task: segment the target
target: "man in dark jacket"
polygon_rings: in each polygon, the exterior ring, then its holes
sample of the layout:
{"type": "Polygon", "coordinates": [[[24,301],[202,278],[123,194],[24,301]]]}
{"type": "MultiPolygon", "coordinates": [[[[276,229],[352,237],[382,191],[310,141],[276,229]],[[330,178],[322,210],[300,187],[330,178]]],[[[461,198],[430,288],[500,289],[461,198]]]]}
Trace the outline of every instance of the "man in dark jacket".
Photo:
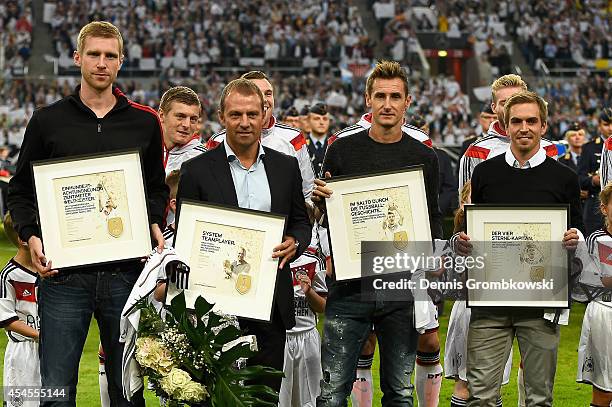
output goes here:
{"type": "MultiPolygon", "coordinates": [[[[283,242],[276,247],[272,257],[279,258],[280,263],[276,278],[275,307],[272,314],[271,324],[255,321],[240,321],[241,327],[257,337],[258,353],[248,361],[252,365],[262,364],[282,371],[286,331],[295,325],[292,279],[289,262],[300,255],[311,240],[311,231],[301,187],[302,181],[297,159],[262,146],[260,141],[264,120],[264,103],[263,94],[251,80],[241,78],[231,82],[224,88],[219,107],[219,117],[226,130],[225,139],[219,146],[183,164],[176,201],[188,199],[276,213],[287,216],[287,225],[283,242]]],[[[279,391],[281,378],[261,381],[279,391]]]]}
{"type": "Polygon", "coordinates": [[[596,136],[589,142],[583,146],[580,160],[577,171],[580,185],[580,189],[588,191],[588,196],[584,202],[583,213],[584,226],[585,226],[584,234],[588,235],[603,226],[603,219],[599,207],[600,206],[598,195],[601,189],[601,183],[599,171],[602,152],[603,147],[607,139],[612,133],[612,108],[607,107],[602,110],[599,119],[598,129],[600,134],[596,136]]]}
{"type": "Polygon", "coordinates": [[[580,123],[576,122],[570,124],[564,134],[564,138],[567,142],[569,147],[567,151],[563,156],[559,157],[559,162],[571,168],[576,172],[582,151],[582,147],[584,143],[585,132],[580,123]]]}
{"type": "Polygon", "coordinates": [[[312,164],[316,175],[320,175],[320,173],[328,143],[329,135],[330,120],[326,105],[323,103],[318,103],[311,107],[308,115],[311,131],[307,139],[308,147],[308,151],[311,158],[312,164]]]}
{"type": "Polygon", "coordinates": [[[123,60],[123,41],[117,28],[108,22],[93,22],[83,27],[79,34],[74,63],[81,68],[81,83],[74,94],[35,112],[27,127],[15,175],[9,185],[8,205],[21,240],[28,242],[33,263],[42,278],[39,286],[40,350],[42,386],[48,388],[69,387],[70,401],[65,404],[75,406],[79,364],[92,314],[96,316],[100,331],[100,338],[106,354],[106,368],[111,403],[116,406],[145,405],[141,392],[130,403],[123,397],[121,377],[123,346],[119,341],[119,322],[122,309],[142,268],[139,260],[124,261],[107,265],[80,266],[68,271],[53,269],[51,259],[45,259],[38,221],[31,166],[34,161],[136,148],[141,152],[146,193],[148,201],[152,237],[159,249],[163,248],[164,239],[160,229],[168,196],[164,175],[161,131],[157,114],[151,108],[131,102],[117,89],[112,87],[123,60]]]}

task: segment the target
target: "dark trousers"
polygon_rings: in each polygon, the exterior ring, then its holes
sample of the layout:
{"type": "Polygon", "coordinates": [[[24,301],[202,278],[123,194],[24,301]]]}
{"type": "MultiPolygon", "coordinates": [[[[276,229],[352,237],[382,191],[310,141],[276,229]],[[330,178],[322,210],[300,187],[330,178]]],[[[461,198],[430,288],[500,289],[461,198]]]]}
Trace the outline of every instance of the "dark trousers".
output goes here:
{"type": "Polygon", "coordinates": [[[385,301],[381,299],[374,301],[363,301],[360,293],[349,293],[346,288],[331,286],[326,306],[322,352],[323,379],[321,383],[321,394],[317,400],[317,407],[345,407],[353,385],[359,356],[363,346],[374,324],[380,351],[380,384],[383,395],[381,402],[384,407],[413,406],[413,386],[410,379],[414,367],[418,334],[414,326],[414,304],[410,303],[385,301]]]}
{"type": "Polygon", "coordinates": [[[108,390],[112,406],[145,406],[142,391],[134,395],[132,402],[128,402],[123,396],[122,385],[122,366],[123,344],[119,342],[119,330],[121,312],[139,275],[141,267],[138,263],[124,263],[120,266],[104,266],[83,268],[76,271],[60,273],[55,277],[42,279],[39,290],[40,342],[39,346],[42,387],[68,387],[70,392],[70,400],[42,403],[43,406],[76,406],[76,390],[80,360],[90,324],[92,314],[96,318],[100,332],[100,337],[106,357],[105,361],[108,384],[108,390]]]}
{"type": "Polygon", "coordinates": [[[583,203],[583,220],[585,229],[583,235],[588,236],[595,231],[603,227],[603,218],[600,209],[600,203],[599,199],[597,195],[592,195],[587,198],[583,203]]]}

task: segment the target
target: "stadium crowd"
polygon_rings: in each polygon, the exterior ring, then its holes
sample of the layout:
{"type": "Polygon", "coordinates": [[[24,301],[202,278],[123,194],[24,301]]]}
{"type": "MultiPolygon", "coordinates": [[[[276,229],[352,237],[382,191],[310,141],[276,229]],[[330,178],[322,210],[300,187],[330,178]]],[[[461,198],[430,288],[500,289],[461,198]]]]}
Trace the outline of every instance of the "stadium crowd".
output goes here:
{"type": "Polygon", "coordinates": [[[32,41],[32,3],[28,0],[10,0],[5,2],[0,2],[0,39],[3,50],[4,48],[5,69],[12,74],[23,74],[27,65],[31,53],[32,41]]]}
{"type": "Polygon", "coordinates": [[[556,0],[552,1],[520,2],[517,9],[508,14],[506,21],[507,26],[516,37],[520,49],[527,60],[533,66],[538,58],[543,59],[549,67],[574,67],[589,63],[588,61],[612,56],[609,43],[612,39],[609,32],[610,28],[608,2],[599,0],[586,2],[568,2],[556,0]]]}
{"type": "Polygon", "coordinates": [[[264,2],[236,1],[226,7],[219,1],[154,1],[136,0],[111,2],[92,0],[87,2],[72,0],[59,0],[52,2],[50,28],[58,57],[71,56],[76,46],[76,38],[80,27],[91,19],[111,21],[120,28],[124,36],[127,66],[138,69],[143,59],[155,60],[154,67],[187,69],[186,68],[237,64],[240,58],[264,58],[267,64],[292,65],[307,58],[336,63],[342,60],[374,57],[372,45],[368,40],[360,15],[350,2],[329,2],[312,0],[264,2]]]}
{"type": "MultiPolygon", "coordinates": [[[[470,101],[453,77],[440,76],[428,79],[411,78],[411,91],[414,99],[407,115],[421,115],[429,124],[431,139],[438,144],[450,146],[460,145],[465,139],[482,133],[476,118],[470,111],[470,101]]],[[[294,106],[299,111],[318,102],[326,102],[332,117],[331,132],[336,131],[357,121],[365,111],[363,99],[363,80],[344,81],[329,74],[320,77],[312,73],[286,75],[277,73],[271,76],[276,84],[276,116],[281,118],[286,110],[294,106]]],[[[610,83],[603,76],[591,75],[571,81],[556,81],[536,80],[533,84],[534,90],[549,102],[551,120],[547,138],[559,141],[568,127],[573,122],[583,123],[589,135],[596,132],[599,107],[610,103],[610,83]]],[[[7,81],[0,88],[0,145],[10,146],[11,156],[15,156],[21,143],[26,124],[35,108],[50,104],[73,92],[76,82],[69,78],[42,83],[37,83],[24,80],[7,81]]],[[[162,93],[173,85],[182,84],[193,87],[202,101],[204,113],[201,134],[203,142],[220,128],[216,115],[216,103],[224,84],[233,78],[235,74],[213,72],[196,82],[179,78],[153,81],[148,85],[136,80],[120,79],[117,85],[134,101],[157,108],[162,93]]]]}
{"type": "MultiPolygon", "coordinates": [[[[356,122],[365,111],[363,96],[364,88],[363,81],[358,79],[346,82],[329,74],[320,77],[310,73],[289,76],[277,73],[271,76],[276,86],[276,115],[281,118],[284,111],[292,107],[300,111],[319,102],[326,102],[332,117],[332,132],[356,122]]],[[[476,125],[473,121],[470,113],[468,97],[461,92],[459,84],[452,78],[442,76],[431,79],[413,79],[411,86],[414,101],[410,113],[423,115],[430,124],[433,139],[447,145],[460,145],[464,137],[477,131],[476,125]]],[[[77,83],[70,79],[63,79],[45,83],[36,83],[25,80],[7,81],[0,89],[0,138],[0,144],[20,145],[25,127],[35,107],[47,105],[71,93],[77,83]]],[[[215,101],[219,99],[223,84],[234,78],[235,74],[213,72],[196,83],[183,79],[154,81],[149,86],[135,80],[120,79],[117,84],[132,100],[157,108],[162,93],[171,86],[181,84],[191,86],[199,95],[203,103],[204,117],[201,134],[204,141],[221,128],[217,122],[215,101]]]]}

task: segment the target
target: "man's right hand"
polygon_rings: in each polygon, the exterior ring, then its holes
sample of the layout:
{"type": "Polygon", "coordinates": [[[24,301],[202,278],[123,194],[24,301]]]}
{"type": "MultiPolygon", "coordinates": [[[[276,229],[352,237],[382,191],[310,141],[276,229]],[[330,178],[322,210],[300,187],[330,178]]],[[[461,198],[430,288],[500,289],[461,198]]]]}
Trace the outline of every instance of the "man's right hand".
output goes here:
{"type": "Polygon", "coordinates": [[[47,260],[43,252],[43,248],[41,239],[35,236],[31,236],[28,241],[28,245],[33,265],[38,273],[42,278],[45,278],[53,276],[57,274],[59,270],[52,270],[52,262],[47,260]]]}
{"type": "Polygon", "coordinates": [[[461,231],[455,243],[454,251],[458,254],[462,256],[467,256],[471,255],[473,247],[467,234],[461,231]]]}
{"type": "Polygon", "coordinates": [[[600,186],[600,176],[598,175],[593,175],[591,179],[593,186],[600,186]]]}
{"type": "MultiPolygon", "coordinates": [[[[314,179],[315,187],[313,191],[311,199],[319,209],[319,210],[324,211],[324,203],[325,199],[330,198],[333,192],[330,188],[326,186],[326,182],[321,179],[314,179]]],[[[331,177],[330,172],[325,172],[324,176],[326,179],[331,177]]]]}

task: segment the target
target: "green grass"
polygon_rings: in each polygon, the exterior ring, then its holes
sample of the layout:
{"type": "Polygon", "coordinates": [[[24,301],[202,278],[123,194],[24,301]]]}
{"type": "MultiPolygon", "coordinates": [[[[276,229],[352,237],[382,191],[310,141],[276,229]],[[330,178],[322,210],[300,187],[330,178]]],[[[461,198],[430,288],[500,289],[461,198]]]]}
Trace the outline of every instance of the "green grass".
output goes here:
{"type": "MultiPolygon", "coordinates": [[[[577,349],[585,306],[581,304],[575,304],[572,308],[569,326],[562,327],[554,392],[555,407],[571,407],[589,405],[591,397],[591,387],[575,383],[577,363],[577,349]]],[[[77,405],[95,406],[99,405],[98,374],[98,360],[97,356],[99,339],[97,323],[93,319],[80,364],[77,405]]],[[[515,342],[513,370],[510,383],[502,388],[502,394],[505,406],[517,406],[517,396],[516,375],[519,359],[519,352],[515,342]]],[[[5,264],[15,252],[4,238],[3,230],[0,238],[0,263],[5,264]]],[[[440,406],[449,406],[454,382],[451,380],[444,380],[440,398],[440,406]]],[[[440,341],[443,348],[452,303],[446,303],[444,315],[440,317],[440,341]]],[[[375,406],[380,406],[380,401],[382,394],[378,385],[378,356],[376,352],[373,369],[373,375],[375,383],[375,406]]],[[[145,396],[148,405],[152,406],[159,405],[155,395],[147,390],[145,396]]],[[[4,351],[7,341],[6,335],[0,335],[0,350],[2,354],[0,367],[3,367],[4,351]]]]}

